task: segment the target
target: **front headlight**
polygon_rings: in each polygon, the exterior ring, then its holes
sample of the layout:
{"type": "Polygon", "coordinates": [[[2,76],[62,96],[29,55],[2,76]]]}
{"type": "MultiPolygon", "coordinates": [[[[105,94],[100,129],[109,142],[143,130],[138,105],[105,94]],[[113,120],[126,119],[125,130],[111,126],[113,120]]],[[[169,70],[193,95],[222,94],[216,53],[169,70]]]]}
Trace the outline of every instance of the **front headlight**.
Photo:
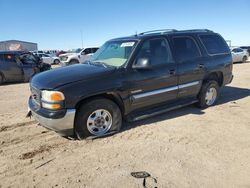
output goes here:
{"type": "Polygon", "coordinates": [[[63,93],[58,91],[51,91],[43,90],[42,92],[41,99],[42,103],[41,103],[43,108],[55,110],[63,108],[63,105],[65,98],[63,93]]]}

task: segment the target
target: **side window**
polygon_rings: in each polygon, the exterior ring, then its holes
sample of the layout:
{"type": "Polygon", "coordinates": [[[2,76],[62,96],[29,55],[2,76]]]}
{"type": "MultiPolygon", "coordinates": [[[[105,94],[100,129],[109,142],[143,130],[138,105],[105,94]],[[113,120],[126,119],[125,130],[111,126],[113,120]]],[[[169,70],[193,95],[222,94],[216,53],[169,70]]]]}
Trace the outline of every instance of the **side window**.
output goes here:
{"type": "Polygon", "coordinates": [[[84,54],[87,55],[91,53],[91,48],[87,48],[82,52],[86,53],[84,54]]]}
{"type": "Polygon", "coordinates": [[[8,62],[6,63],[11,62],[15,62],[15,56],[12,54],[4,54],[4,58],[5,62],[8,62]]]}
{"type": "Polygon", "coordinates": [[[237,49],[233,49],[232,52],[237,53],[237,49]]]}
{"type": "Polygon", "coordinates": [[[229,53],[229,48],[227,44],[221,36],[213,34],[215,35],[200,35],[200,38],[206,49],[208,53],[212,55],[219,54],[229,53]]]}
{"type": "Polygon", "coordinates": [[[92,48],[92,53],[95,53],[98,49],[99,48],[92,48]]]}
{"type": "Polygon", "coordinates": [[[243,52],[243,49],[239,48],[238,51],[239,52],[243,52]]]}
{"type": "Polygon", "coordinates": [[[3,54],[0,54],[0,63],[3,63],[4,59],[4,58],[3,54]]]}
{"type": "Polygon", "coordinates": [[[182,62],[185,61],[191,60],[197,58],[201,56],[200,53],[199,49],[193,38],[189,37],[174,37],[173,39],[174,49],[176,56],[177,60],[182,62]]]}
{"type": "Polygon", "coordinates": [[[166,39],[160,38],[158,39],[151,39],[144,42],[137,56],[137,59],[144,58],[148,58],[153,66],[158,65],[170,63],[174,62],[173,61],[170,51],[170,49],[166,39]]]}

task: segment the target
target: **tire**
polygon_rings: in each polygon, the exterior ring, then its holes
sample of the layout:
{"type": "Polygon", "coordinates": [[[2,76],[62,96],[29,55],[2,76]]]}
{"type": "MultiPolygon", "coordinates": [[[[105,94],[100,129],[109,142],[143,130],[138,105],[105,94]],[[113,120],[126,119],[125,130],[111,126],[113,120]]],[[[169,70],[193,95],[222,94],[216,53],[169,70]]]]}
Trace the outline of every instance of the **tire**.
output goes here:
{"type": "Polygon", "coordinates": [[[242,60],[242,63],[246,63],[247,61],[247,56],[244,56],[242,60]]]}
{"type": "Polygon", "coordinates": [[[219,96],[220,88],[217,81],[213,80],[209,80],[209,81],[204,82],[201,88],[200,92],[198,96],[198,100],[197,106],[200,108],[206,108],[215,105],[218,100],[219,96]]]}
{"type": "Polygon", "coordinates": [[[79,61],[77,60],[72,60],[68,63],[70,64],[68,65],[79,64],[79,61]]]}
{"type": "Polygon", "coordinates": [[[57,59],[55,59],[53,63],[53,64],[57,65],[61,62],[57,59]]]}
{"type": "Polygon", "coordinates": [[[1,86],[4,82],[4,78],[2,74],[0,72],[0,84],[1,86]]]}
{"type": "Polygon", "coordinates": [[[79,139],[83,139],[90,136],[95,136],[99,137],[104,136],[109,133],[112,132],[117,132],[121,129],[122,123],[122,117],[121,112],[117,104],[116,104],[112,101],[108,99],[102,98],[98,98],[83,104],[78,110],[76,117],[74,129],[76,137],[79,139]]]}

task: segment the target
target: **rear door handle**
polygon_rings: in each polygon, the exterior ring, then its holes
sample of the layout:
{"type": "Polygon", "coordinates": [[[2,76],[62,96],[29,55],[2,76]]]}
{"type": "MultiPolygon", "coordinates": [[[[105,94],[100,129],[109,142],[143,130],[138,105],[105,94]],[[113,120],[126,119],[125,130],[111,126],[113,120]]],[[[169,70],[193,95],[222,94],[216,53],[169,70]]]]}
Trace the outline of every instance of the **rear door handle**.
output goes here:
{"type": "Polygon", "coordinates": [[[172,70],[169,70],[170,75],[175,75],[176,71],[175,69],[170,69],[172,70]]]}

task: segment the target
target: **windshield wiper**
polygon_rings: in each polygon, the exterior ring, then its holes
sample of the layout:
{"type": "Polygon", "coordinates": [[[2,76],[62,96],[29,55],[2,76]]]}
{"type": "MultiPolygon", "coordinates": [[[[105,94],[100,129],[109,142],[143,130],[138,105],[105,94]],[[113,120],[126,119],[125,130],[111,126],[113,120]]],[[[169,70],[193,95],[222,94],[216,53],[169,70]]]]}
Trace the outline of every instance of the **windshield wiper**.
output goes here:
{"type": "Polygon", "coordinates": [[[96,61],[92,61],[88,60],[89,61],[85,61],[89,64],[96,65],[101,65],[106,68],[110,67],[111,66],[103,62],[96,61]]]}

